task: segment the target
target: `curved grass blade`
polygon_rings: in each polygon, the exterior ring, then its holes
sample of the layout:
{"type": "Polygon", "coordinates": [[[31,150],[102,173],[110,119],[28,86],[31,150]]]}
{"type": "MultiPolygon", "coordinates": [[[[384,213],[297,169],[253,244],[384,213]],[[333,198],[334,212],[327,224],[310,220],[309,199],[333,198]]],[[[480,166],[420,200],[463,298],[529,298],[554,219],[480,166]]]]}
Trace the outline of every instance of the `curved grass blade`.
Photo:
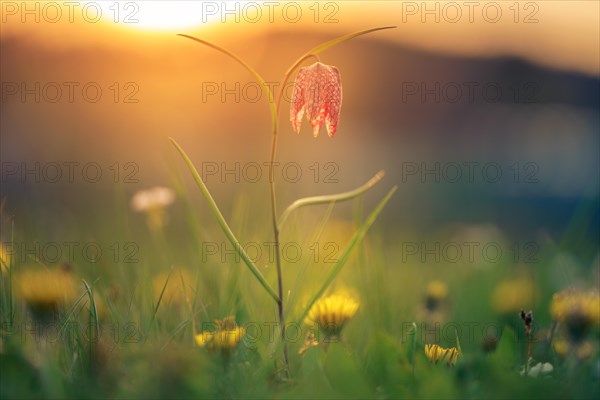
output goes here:
{"type": "Polygon", "coordinates": [[[147,339],[148,335],[156,317],[157,313],[162,301],[165,292],[169,281],[173,272],[173,267],[171,267],[171,268],[163,286],[156,305],[155,305],[148,327],[144,336],[144,343],[147,339]]]}
{"type": "Polygon", "coordinates": [[[96,341],[100,336],[99,323],[98,321],[97,310],[92,290],[88,283],[83,278],[82,280],[84,285],[90,302],[90,320],[91,318],[90,325],[93,320],[95,329],[96,337],[95,335],[96,341]]]}
{"type": "Polygon", "coordinates": [[[264,288],[273,298],[276,302],[280,302],[279,297],[273,288],[271,287],[262,274],[250,259],[233,233],[227,223],[194,165],[185,152],[173,138],[168,138],[176,148],[182,157],[191,173],[195,181],[209,205],[212,213],[216,219],[227,238],[233,246],[235,250],[253,274],[258,280],[264,288]]]}
{"type": "Polygon", "coordinates": [[[344,250],[341,256],[334,265],[329,272],[320,289],[316,292],[298,320],[298,326],[301,324],[311,308],[314,304],[324,293],[347,262],[353,249],[361,242],[367,232],[391,197],[397,189],[395,185],[380,202],[366,220],[356,232],[349,243],[344,250]]]}
{"type": "Polygon", "coordinates": [[[315,55],[320,53],[338,44],[342,43],[355,37],[359,36],[380,30],[393,29],[397,28],[397,26],[387,26],[383,27],[380,27],[364,30],[349,34],[343,36],[326,42],[317,46],[305,54],[311,54],[315,55]]]}
{"type": "Polygon", "coordinates": [[[458,332],[456,328],[455,329],[456,343],[456,347],[460,355],[461,353],[462,355],[462,351],[459,338],[458,332]]]}
{"type": "Polygon", "coordinates": [[[344,201],[352,199],[362,194],[370,189],[382,179],[385,173],[381,170],[367,182],[363,185],[353,190],[337,194],[316,196],[303,198],[295,201],[283,211],[278,225],[280,229],[286,221],[291,213],[297,209],[305,206],[332,203],[344,201]]]}
{"type": "Polygon", "coordinates": [[[415,365],[414,358],[416,352],[417,334],[417,326],[415,322],[412,322],[409,327],[409,330],[407,334],[407,358],[409,362],[413,368],[413,375],[414,373],[414,369],[415,365]]]}
{"type": "MultiPolygon", "coordinates": [[[[61,320],[60,326],[59,335],[63,335],[63,333],[67,325],[71,319],[74,315],[77,307],[86,295],[88,293],[82,293],[78,299],[74,302],[70,309],[66,314],[62,321],[61,320]]],[[[63,336],[58,336],[61,337],[63,336]]]]}

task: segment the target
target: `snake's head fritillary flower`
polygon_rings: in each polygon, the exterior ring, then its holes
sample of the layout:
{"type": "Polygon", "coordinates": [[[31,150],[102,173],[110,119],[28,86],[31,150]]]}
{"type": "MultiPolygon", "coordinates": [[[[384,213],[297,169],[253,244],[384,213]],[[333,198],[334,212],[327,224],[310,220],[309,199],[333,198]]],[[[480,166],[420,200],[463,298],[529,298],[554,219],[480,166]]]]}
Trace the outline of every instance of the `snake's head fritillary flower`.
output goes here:
{"type": "Polygon", "coordinates": [[[300,68],[294,83],[290,112],[290,118],[294,132],[299,133],[303,115],[306,113],[307,118],[312,125],[314,137],[317,137],[321,126],[325,122],[329,137],[333,137],[337,131],[342,100],[342,86],[340,72],[336,67],[317,62],[310,66],[300,68]]]}

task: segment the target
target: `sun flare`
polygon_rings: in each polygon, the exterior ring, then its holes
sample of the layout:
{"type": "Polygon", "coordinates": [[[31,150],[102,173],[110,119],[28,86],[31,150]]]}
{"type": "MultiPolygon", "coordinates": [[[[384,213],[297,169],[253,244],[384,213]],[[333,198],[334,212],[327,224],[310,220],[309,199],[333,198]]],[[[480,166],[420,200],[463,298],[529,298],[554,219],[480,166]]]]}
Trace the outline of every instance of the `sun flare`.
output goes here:
{"type": "Polygon", "coordinates": [[[125,2],[113,3],[105,5],[102,14],[111,19],[111,21],[120,25],[138,29],[151,30],[176,30],[199,27],[220,20],[220,14],[221,10],[214,7],[214,2],[190,1],[146,1],[142,2],[125,2]]]}

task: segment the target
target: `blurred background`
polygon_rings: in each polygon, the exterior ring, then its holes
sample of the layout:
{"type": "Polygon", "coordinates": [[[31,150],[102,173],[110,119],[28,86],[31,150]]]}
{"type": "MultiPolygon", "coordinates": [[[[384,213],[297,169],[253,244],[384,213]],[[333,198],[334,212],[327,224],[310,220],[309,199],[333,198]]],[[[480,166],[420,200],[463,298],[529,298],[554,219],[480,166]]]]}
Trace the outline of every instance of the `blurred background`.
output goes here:
{"type": "MultiPolygon", "coordinates": [[[[246,70],[223,54],[176,34],[191,35],[227,48],[257,70],[276,92],[287,69],[304,53],[327,40],[372,27],[396,26],[347,41],[321,54],[320,62],[338,67],[343,81],[343,101],[337,135],[329,139],[324,127],[315,139],[306,120],[297,135],[288,121],[291,85],[284,87],[275,174],[279,211],[299,197],[348,191],[385,169],[385,178],[359,199],[347,203],[301,209],[294,213],[282,230],[285,316],[297,320],[360,224],[393,186],[399,187],[330,289],[357,296],[361,308],[344,333],[345,344],[371,377],[373,390],[361,397],[479,398],[504,392],[507,397],[597,397],[599,378],[597,292],[600,282],[599,234],[600,146],[600,2],[592,1],[413,2],[409,1],[299,1],[295,2],[203,1],[41,2],[0,1],[0,154],[1,356],[12,373],[0,389],[17,397],[73,397],[101,393],[109,397],[202,397],[205,387],[219,386],[205,397],[281,397],[282,383],[273,378],[272,338],[260,337],[258,351],[242,351],[245,379],[223,378],[200,348],[190,351],[201,324],[234,315],[239,324],[277,321],[276,307],[235,255],[168,137],[174,138],[189,155],[232,228],[268,282],[275,283],[268,172],[271,135],[268,101],[246,70]],[[99,321],[121,337],[99,343],[98,365],[85,341],[54,347],[64,363],[42,364],[39,343],[13,334],[26,325],[36,301],[65,297],[61,286],[47,282],[52,273],[79,285],[79,298],[64,321],[99,321]],[[553,294],[571,286],[592,292],[581,301],[589,310],[591,331],[579,332],[574,343],[563,327],[555,332],[560,316],[550,314],[561,300],[553,294]],[[558,379],[525,381],[519,372],[529,357],[521,308],[534,311],[534,360],[553,364],[558,379]],[[457,369],[434,371],[422,351],[426,343],[456,346],[463,345],[457,369]],[[403,355],[413,320],[418,324],[418,354],[415,364],[403,355]],[[22,371],[37,371],[45,383],[33,386],[22,371]],[[82,278],[94,289],[85,295],[82,278]],[[86,300],[95,296],[93,314],[86,300]],[[87,384],[101,386],[103,391],[89,390],[87,384]]],[[[352,391],[347,383],[361,380],[340,366],[352,364],[347,355],[341,362],[332,357],[334,387],[352,391]]],[[[305,375],[312,384],[297,380],[292,397],[325,397],[324,383],[305,375]]],[[[297,354],[305,335],[290,341],[292,368],[319,362],[297,354]]]]}
{"type": "MultiPolygon", "coordinates": [[[[324,131],[315,139],[307,122],[297,136],[287,121],[290,86],[285,92],[281,114],[278,159],[283,167],[276,173],[280,208],[301,196],[345,191],[360,185],[382,168],[387,172],[384,181],[363,199],[368,211],[391,186],[400,188],[378,223],[389,243],[400,243],[403,235],[426,237],[443,232],[493,232],[526,241],[550,240],[559,244],[574,223],[578,233],[571,243],[582,263],[589,265],[597,255],[599,168],[599,3],[590,1],[478,2],[471,4],[435,2],[200,2],[78,2],[72,7],[49,2],[2,2],[1,65],[2,79],[1,142],[3,214],[2,240],[7,242],[12,231],[45,232],[56,239],[81,234],[94,238],[109,220],[118,227],[119,211],[131,214],[127,202],[136,191],[157,185],[173,187],[173,175],[180,175],[200,211],[201,224],[213,225],[204,203],[167,139],[173,136],[193,158],[226,216],[231,216],[236,198],[245,197],[256,216],[269,213],[267,169],[270,141],[269,111],[264,96],[245,70],[222,54],[176,35],[183,32],[215,43],[239,55],[277,88],[286,70],[300,55],[324,41],[361,29],[392,25],[398,28],[359,37],[323,53],[320,61],[340,68],[344,95],[338,134],[331,140],[324,131]]],[[[336,208],[337,218],[351,218],[351,204],[336,208]]]]}

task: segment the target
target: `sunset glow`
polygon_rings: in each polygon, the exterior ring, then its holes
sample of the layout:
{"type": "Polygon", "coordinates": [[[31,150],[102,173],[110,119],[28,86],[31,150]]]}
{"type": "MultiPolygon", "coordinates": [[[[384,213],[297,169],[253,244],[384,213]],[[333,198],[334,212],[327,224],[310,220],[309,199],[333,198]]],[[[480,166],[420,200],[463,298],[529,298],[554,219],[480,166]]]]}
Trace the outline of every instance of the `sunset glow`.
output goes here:
{"type": "Polygon", "coordinates": [[[211,0],[0,0],[0,399],[144,399],[345,399],[488,399],[505,398],[600,399],[600,76],[600,1],[581,0],[445,1],[441,0],[263,1],[211,0]]]}
{"type": "Polygon", "coordinates": [[[175,31],[183,29],[197,28],[212,22],[219,18],[207,2],[178,1],[148,1],[146,2],[118,2],[102,4],[102,15],[105,20],[124,26],[137,29],[165,31],[175,31]]]}

